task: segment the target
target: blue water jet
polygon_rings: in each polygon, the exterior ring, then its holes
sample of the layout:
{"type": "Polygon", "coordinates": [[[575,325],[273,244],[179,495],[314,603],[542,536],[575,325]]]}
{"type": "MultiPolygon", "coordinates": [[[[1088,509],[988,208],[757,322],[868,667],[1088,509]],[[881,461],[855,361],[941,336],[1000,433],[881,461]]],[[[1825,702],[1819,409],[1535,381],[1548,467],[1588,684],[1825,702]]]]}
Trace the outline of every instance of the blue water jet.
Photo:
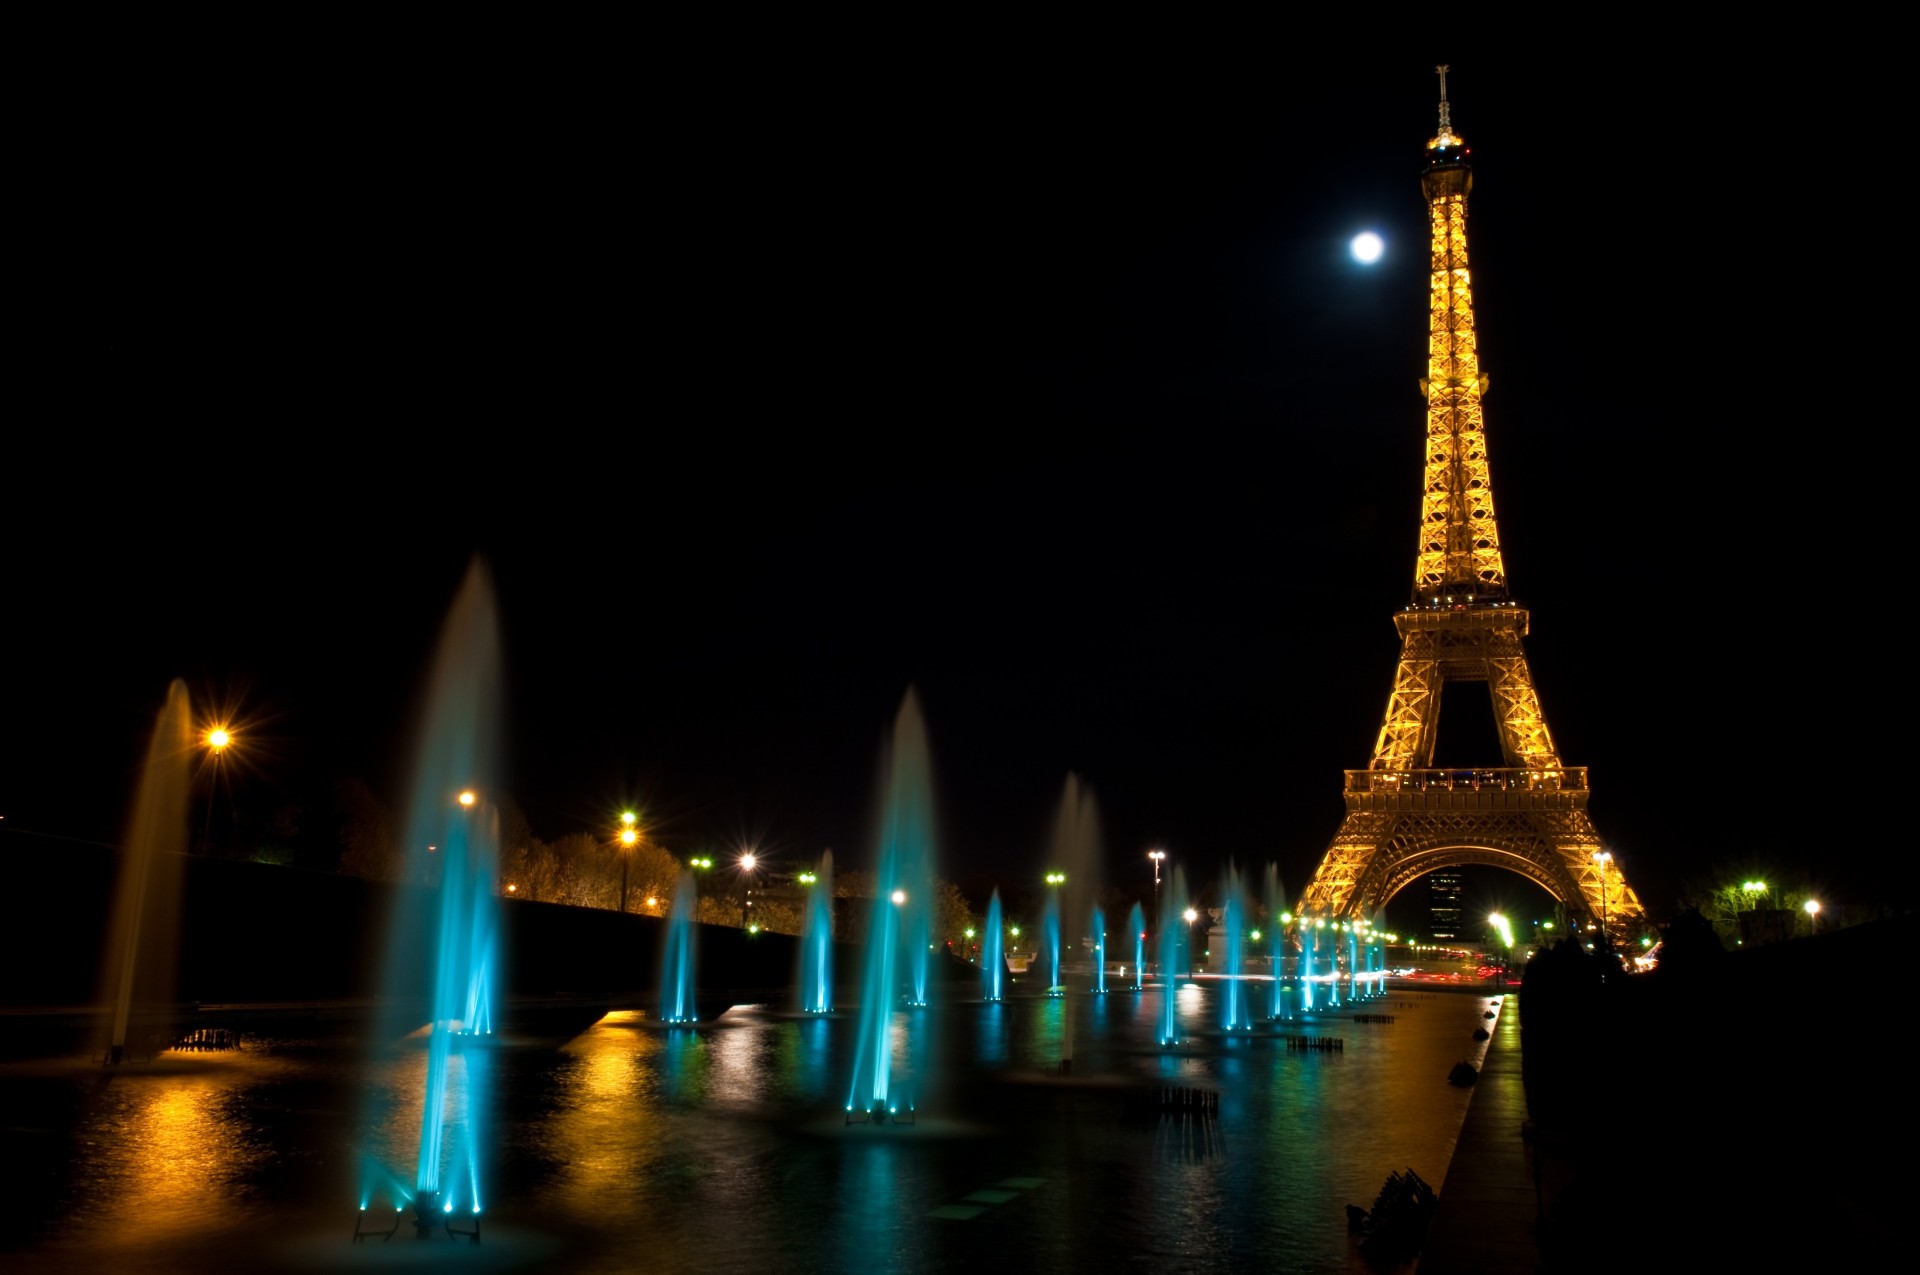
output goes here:
{"type": "MultiPolygon", "coordinates": [[[[875,896],[868,929],[854,1073],[845,1110],[880,1121],[913,1109],[913,1093],[894,1073],[893,1023],[904,963],[910,978],[910,1000],[925,1004],[933,903],[933,817],[930,763],[924,727],[915,693],[910,689],[897,715],[884,766],[875,896]]],[[[919,1071],[926,1052],[926,1032],[907,1033],[907,1071],[919,1071]]]]}
{"type": "Polygon", "coordinates": [[[664,937],[665,946],[661,963],[662,981],[660,1015],[662,1021],[671,1024],[689,1024],[698,1021],[696,997],[696,954],[693,932],[693,922],[697,907],[697,890],[691,871],[682,871],[676,882],[674,897],[664,937]]]}
{"type": "Polygon", "coordinates": [[[1002,905],[997,886],[991,893],[986,917],[981,969],[984,998],[990,1002],[999,1002],[1005,998],[1004,982],[1005,972],[1002,905]]]}
{"type": "Polygon", "coordinates": [[[1160,1017],[1159,1044],[1166,1045],[1179,1043],[1180,1037],[1176,1002],[1178,977],[1187,959],[1189,922],[1184,917],[1187,901],[1183,870],[1176,867],[1170,876],[1165,907],[1160,921],[1159,958],[1163,1000],[1160,1017]]]}
{"type": "MultiPolygon", "coordinates": [[[[442,631],[423,700],[399,871],[412,886],[397,895],[390,932],[383,1000],[384,1040],[417,1022],[417,995],[425,996],[425,1073],[412,1198],[416,1229],[425,1237],[456,1205],[463,1214],[479,1210],[485,1173],[491,1089],[483,1042],[495,1026],[500,962],[497,775],[502,697],[501,652],[491,577],[482,559],[470,565],[442,631]]],[[[361,1184],[363,1200],[376,1188],[371,1178],[361,1184]]]]}
{"type": "Polygon", "coordinates": [[[1238,871],[1229,866],[1222,917],[1224,948],[1222,965],[1226,994],[1224,998],[1222,1027],[1226,1032],[1251,1029],[1251,1017],[1246,1001],[1243,942],[1245,928],[1238,871]]]}
{"type": "Polygon", "coordinates": [[[808,887],[803,939],[801,947],[801,1007],[804,1012],[815,1014],[831,1013],[832,1007],[832,856],[830,851],[823,853],[819,867],[808,887]]]}
{"type": "Polygon", "coordinates": [[[1321,923],[1317,924],[1315,918],[1303,917],[1298,921],[1301,947],[1300,966],[1298,977],[1301,995],[1301,1007],[1303,1013],[1312,1011],[1315,1007],[1314,978],[1317,971],[1318,936],[1321,923]]]}
{"type": "Polygon", "coordinates": [[[1287,1017],[1285,990],[1286,925],[1291,916],[1286,912],[1285,895],[1276,864],[1269,863],[1265,869],[1262,894],[1271,940],[1269,948],[1272,980],[1270,986],[1268,1017],[1276,1021],[1287,1017]]]}
{"type": "Polygon", "coordinates": [[[1061,983],[1061,929],[1058,890],[1048,889],[1043,915],[1043,941],[1048,972],[1047,995],[1054,997],[1062,996],[1065,990],[1061,983]]]}
{"type": "Polygon", "coordinates": [[[1136,903],[1131,906],[1128,920],[1129,932],[1133,939],[1135,977],[1132,986],[1137,991],[1145,986],[1146,935],[1143,909],[1140,904],[1136,903]]]}
{"type": "Polygon", "coordinates": [[[1107,993],[1106,978],[1106,937],[1104,911],[1096,904],[1091,913],[1090,942],[1093,954],[1094,990],[1095,994],[1103,995],[1107,993]]]}

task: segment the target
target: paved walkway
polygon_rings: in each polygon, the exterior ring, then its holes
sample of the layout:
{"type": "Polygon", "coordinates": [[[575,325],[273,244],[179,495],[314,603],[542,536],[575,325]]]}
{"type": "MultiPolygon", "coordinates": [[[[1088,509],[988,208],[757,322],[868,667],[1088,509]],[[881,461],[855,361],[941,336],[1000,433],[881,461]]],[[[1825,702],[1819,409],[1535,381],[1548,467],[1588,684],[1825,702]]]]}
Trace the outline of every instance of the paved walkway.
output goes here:
{"type": "Polygon", "coordinates": [[[1522,1132],[1527,1114],[1521,1070],[1520,997],[1511,990],[1505,993],[1456,1148],[1438,1192],[1440,1198],[1416,1269],[1417,1275],[1536,1275],[1544,1268],[1535,1235],[1538,1206],[1522,1132]]]}

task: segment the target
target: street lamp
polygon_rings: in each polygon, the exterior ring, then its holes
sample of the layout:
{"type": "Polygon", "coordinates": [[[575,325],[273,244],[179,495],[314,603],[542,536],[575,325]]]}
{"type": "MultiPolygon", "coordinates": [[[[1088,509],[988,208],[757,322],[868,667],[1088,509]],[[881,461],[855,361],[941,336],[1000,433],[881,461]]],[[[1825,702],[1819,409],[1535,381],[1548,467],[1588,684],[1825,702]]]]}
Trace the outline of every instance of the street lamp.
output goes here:
{"type": "Polygon", "coordinates": [[[1809,917],[1809,932],[1810,936],[1817,931],[1817,917],[1821,906],[1817,900],[1810,898],[1804,902],[1803,907],[1809,917]]]}
{"type": "Polygon", "coordinates": [[[226,725],[216,724],[207,731],[203,741],[210,754],[212,777],[203,838],[202,853],[211,854],[211,825],[220,785],[220,764],[225,751],[233,741],[232,733],[226,725]]]}
{"type": "Polygon", "coordinates": [[[622,826],[616,837],[621,848],[621,866],[622,870],[619,900],[619,911],[625,913],[628,909],[628,877],[631,854],[640,837],[637,827],[637,815],[629,810],[621,815],[622,826]]]}
{"type": "Polygon", "coordinates": [[[1149,852],[1147,857],[1152,861],[1154,872],[1154,922],[1157,930],[1159,920],[1158,912],[1161,880],[1161,866],[1166,856],[1164,850],[1156,849],[1149,852]]]}
{"type": "Polygon", "coordinates": [[[742,912],[742,930],[750,929],[750,910],[752,906],[752,892],[754,876],[758,861],[755,853],[749,851],[742,854],[738,862],[741,871],[746,881],[742,912]]]}

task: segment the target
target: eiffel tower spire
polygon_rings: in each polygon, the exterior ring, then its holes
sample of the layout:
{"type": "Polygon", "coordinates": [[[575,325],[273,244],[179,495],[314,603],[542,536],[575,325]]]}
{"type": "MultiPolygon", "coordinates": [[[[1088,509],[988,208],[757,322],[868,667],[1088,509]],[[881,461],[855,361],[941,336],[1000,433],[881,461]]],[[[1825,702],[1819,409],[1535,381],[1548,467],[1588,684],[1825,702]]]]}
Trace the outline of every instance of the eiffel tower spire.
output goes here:
{"type": "Polygon", "coordinates": [[[1466,236],[1467,203],[1472,184],[1468,147],[1452,130],[1446,90],[1447,65],[1436,67],[1440,80],[1439,129],[1427,144],[1428,166],[1420,181],[1430,218],[1429,332],[1426,375],[1420,382],[1427,404],[1427,449],[1414,588],[1414,602],[1434,603],[1449,596],[1471,602],[1506,598],[1507,587],[1493,505],[1482,410],[1487,381],[1479,367],[1466,236]]]}
{"type": "Polygon", "coordinates": [[[1510,597],[1494,514],[1482,405],[1487,382],[1479,367],[1467,255],[1466,209],[1473,178],[1465,142],[1452,128],[1443,65],[1438,126],[1420,180],[1430,215],[1431,263],[1426,398],[1425,467],[1412,602],[1393,617],[1403,644],[1386,710],[1368,769],[1345,771],[1346,815],[1299,905],[1302,917],[1368,919],[1401,889],[1432,872],[1473,864],[1497,866],[1536,881],[1592,929],[1617,937],[1644,921],[1643,909],[1589,817],[1587,770],[1563,764],[1548,728],[1522,646],[1531,616],[1510,597]],[[1482,683],[1491,696],[1503,756],[1500,763],[1467,770],[1434,768],[1443,689],[1450,682],[1482,683]]]}

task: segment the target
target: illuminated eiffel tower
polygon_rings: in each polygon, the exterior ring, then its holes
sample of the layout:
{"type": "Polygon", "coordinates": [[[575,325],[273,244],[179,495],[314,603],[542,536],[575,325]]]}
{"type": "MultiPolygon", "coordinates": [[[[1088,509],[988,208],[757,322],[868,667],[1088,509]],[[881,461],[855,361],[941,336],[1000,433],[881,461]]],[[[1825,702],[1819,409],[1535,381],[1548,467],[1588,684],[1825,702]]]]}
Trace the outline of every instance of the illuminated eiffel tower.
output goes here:
{"type": "Polygon", "coordinates": [[[1345,816],[1299,905],[1302,919],[1352,923],[1368,921],[1402,888],[1431,872],[1462,865],[1491,865],[1518,873],[1546,888],[1583,926],[1598,925],[1617,938],[1644,924],[1644,910],[1590,821],[1587,770],[1564,765],[1553,743],[1522,648],[1530,613],[1510,595],[1495,520],[1482,412],[1486,381],[1479,369],[1468,267],[1466,217],[1472,174],[1465,142],[1451,130],[1442,65],[1438,133],[1427,145],[1427,167],[1420,180],[1430,214],[1431,262],[1427,376],[1420,383],[1427,401],[1426,462],[1412,602],[1394,617],[1403,648],[1369,768],[1344,772],[1345,816]],[[1487,684],[1505,760],[1498,766],[1467,770],[1433,768],[1443,688],[1449,680],[1487,684]]]}

